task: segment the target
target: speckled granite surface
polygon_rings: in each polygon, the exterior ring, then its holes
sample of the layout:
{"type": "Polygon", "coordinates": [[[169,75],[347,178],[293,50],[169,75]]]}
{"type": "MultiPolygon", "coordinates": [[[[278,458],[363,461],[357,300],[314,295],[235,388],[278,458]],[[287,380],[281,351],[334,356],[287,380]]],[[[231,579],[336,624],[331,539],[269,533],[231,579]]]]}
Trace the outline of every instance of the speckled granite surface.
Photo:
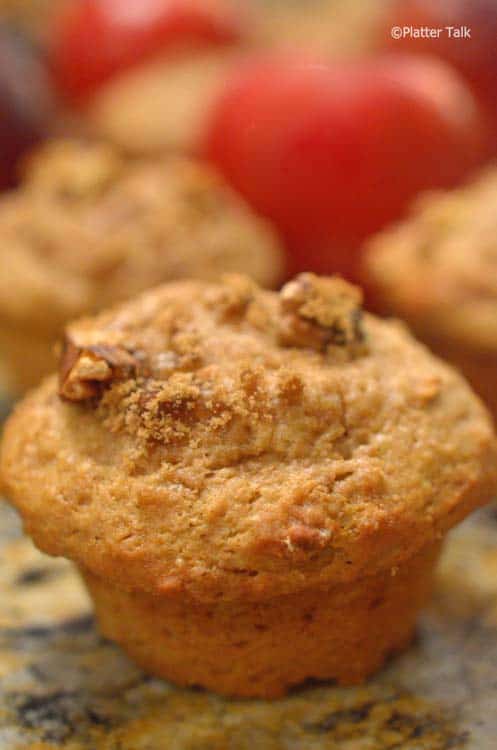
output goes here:
{"type": "Polygon", "coordinates": [[[84,589],[68,563],[41,556],[21,534],[15,515],[0,502],[0,750],[56,750],[288,750],[447,750],[451,749],[494,750],[497,746],[497,518],[494,510],[488,510],[453,533],[441,566],[434,601],[421,620],[417,643],[365,687],[345,690],[329,686],[310,686],[276,702],[225,700],[208,693],[179,689],[145,676],[115,647],[101,639],[95,629],[84,589]]]}

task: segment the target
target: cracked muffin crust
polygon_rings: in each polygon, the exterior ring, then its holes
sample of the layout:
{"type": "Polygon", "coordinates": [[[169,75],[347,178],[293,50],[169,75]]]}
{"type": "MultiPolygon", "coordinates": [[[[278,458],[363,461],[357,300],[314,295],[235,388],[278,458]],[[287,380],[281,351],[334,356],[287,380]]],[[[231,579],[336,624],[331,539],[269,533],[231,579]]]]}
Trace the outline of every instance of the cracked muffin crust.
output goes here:
{"type": "Polygon", "coordinates": [[[262,290],[246,277],[229,276],[216,285],[193,280],[164,285],[102,315],[74,323],[67,328],[58,379],[50,377],[18,407],[6,426],[1,463],[5,491],[22,515],[26,529],[43,551],[72,558],[84,574],[105,633],[119,642],[147,669],[185,684],[201,684],[226,693],[275,696],[308,677],[334,678],[345,683],[361,680],[411,638],[417,611],[429,591],[431,574],[443,534],[475,507],[487,501],[495,487],[496,448],[488,414],[461,378],[411,339],[403,326],[362,315],[359,291],[340,280],[304,274],[285,285],[279,294],[262,290]]]}
{"type": "Polygon", "coordinates": [[[367,252],[365,272],[378,306],[381,310],[404,318],[430,347],[459,367],[497,415],[497,396],[494,388],[497,368],[497,167],[486,170],[472,183],[458,190],[431,192],[417,200],[411,215],[407,220],[383,232],[371,242],[367,252]]]}
{"type": "Polygon", "coordinates": [[[96,311],[163,281],[190,276],[213,280],[223,271],[246,272],[263,285],[271,286],[278,281],[282,266],[282,254],[270,227],[255,215],[209,168],[186,159],[174,157],[157,161],[126,161],[111,147],[70,142],[55,142],[41,150],[31,163],[22,189],[5,196],[0,203],[1,254],[5,271],[0,279],[0,342],[13,371],[12,383],[20,388],[37,383],[55,364],[51,350],[65,323],[76,316],[96,311]]]}

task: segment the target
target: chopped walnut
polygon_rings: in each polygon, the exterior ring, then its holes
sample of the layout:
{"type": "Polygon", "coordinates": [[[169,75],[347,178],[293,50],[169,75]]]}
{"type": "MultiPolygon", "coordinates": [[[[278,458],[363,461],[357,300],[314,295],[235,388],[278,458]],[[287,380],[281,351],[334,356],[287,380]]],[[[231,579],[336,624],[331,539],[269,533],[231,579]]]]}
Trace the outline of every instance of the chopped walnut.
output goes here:
{"type": "Polygon", "coordinates": [[[321,278],[310,273],[303,273],[285,285],[280,292],[281,320],[279,328],[280,343],[287,346],[308,347],[323,351],[330,347],[345,347],[352,351],[364,342],[364,333],[361,325],[362,309],[361,311],[362,295],[359,289],[338,278],[321,278]]]}
{"type": "Polygon", "coordinates": [[[61,397],[71,401],[82,401],[93,397],[98,394],[100,386],[115,379],[135,375],[140,364],[139,360],[122,347],[101,345],[87,346],[79,346],[67,337],[63,347],[59,371],[59,393],[61,397]]]}

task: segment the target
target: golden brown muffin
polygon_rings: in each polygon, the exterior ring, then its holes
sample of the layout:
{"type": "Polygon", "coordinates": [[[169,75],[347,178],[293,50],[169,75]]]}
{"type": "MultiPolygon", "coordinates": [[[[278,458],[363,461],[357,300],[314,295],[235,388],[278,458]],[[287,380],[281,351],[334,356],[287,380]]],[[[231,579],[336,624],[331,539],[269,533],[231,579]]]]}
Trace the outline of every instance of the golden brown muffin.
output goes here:
{"type": "Polygon", "coordinates": [[[60,142],[48,146],[33,160],[22,188],[2,198],[0,204],[0,257],[3,271],[0,275],[0,348],[11,374],[11,386],[18,391],[36,384],[44,374],[54,369],[53,344],[68,320],[83,313],[96,311],[165,280],[194,276],[205,279],[216,279],[223,271],[243,271],[264,285],[275,285],[281,273],[282,255],[271,230],[208,167],[180,158],[156,161],[125,162],[111,147],[60,142]]]}
{"type": "Polygon", "coordinates": [[[359,291],[342,281],[305,274],[284,286],[280,293],[263,291],[246,277],[232,276],[217,284],[189,281],[165,285],[97,317],[69,325],[58,380],[51,376],[18,407],[6,426],[1,458],[2,480],[8,497],[22,513],[26,530],[42,550],[74,559],[89,587],[104,634],[120,643],[137,662],[151,672],[187,685],[200,685],[228,694],[275,697],[307,678],[332,678],[343,684],[361,681],[412,638],[416,614],[429,593],[433,568],[445,531],[490,497],[496,485],[496,446],[488,414],[461,377],[412,340],[402,325],[361,316],[359,291]]]}
{"type": "Polygon", "coordinates": [[[372,286],[376,306],[384,312],[404,318],[421,338],[436,352],[459,367],[497,416],[497,390],[495,386],[497,375],[497,166],[485,171],[474,183],[457,190],[428,193],[417,200],[411,215],[407,220],[385,231],[373,240],[367,250],[365,271],[368,285],[372,286]]]}

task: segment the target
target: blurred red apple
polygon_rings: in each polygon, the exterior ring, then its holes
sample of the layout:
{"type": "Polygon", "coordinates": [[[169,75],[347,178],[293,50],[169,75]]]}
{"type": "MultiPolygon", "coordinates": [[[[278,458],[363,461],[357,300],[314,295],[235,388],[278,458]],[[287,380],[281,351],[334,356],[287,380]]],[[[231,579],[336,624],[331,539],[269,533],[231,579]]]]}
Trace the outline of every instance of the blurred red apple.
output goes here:
{"type": "Polygon", "coordinates": [[[354,279],[359,269],[358,249],[364,238],[400,216],[414,195],[422,189],[457,185],[482,159],[482,130],[479,112],[466,86],[450,68],[441,62],[394,55],[374,60],[330,65],[307,59],[278,59],[252,60],[234,74],[214,108],[203,146],[205,155],[258,210],[276,223],[291,250],[291,271],[310,269],[323,273],[340,272],[354,279]]]}
{"type": "Polygon", "coordinates": [[[84,99],[117,74],[157,54],[189,47],[200,48],[234,43],[244,36],[246,18],[242,10],[229,0],[75,0],[67,5],[55,24],[50,51],[51,68],[59,91],[71,100],[84,99]]]}
{"type": "Polygon", "coordinates": [[[380,35],[380,44],[398,52],[403,51],[434,55],[452,64],[469,82],[488,114],[492,130],[491,134],[494,152],[497,148],[497,0],[397,0],[388,15],[380,35]],[[401,39],[393,39],[391,30],[395,25],[403,30],[401,39]],[[436,37],[418,32],[424,28],[439,30],[436,37]]]}

